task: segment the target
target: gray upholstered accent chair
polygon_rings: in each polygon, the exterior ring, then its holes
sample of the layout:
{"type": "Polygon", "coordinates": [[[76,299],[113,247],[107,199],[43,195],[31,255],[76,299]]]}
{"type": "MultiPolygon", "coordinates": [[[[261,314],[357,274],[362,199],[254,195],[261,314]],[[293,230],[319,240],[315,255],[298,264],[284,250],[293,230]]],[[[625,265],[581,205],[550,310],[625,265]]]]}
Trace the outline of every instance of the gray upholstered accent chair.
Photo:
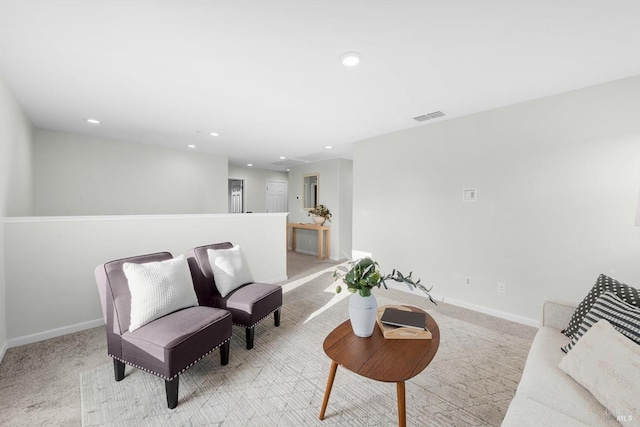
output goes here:
{"type": "Polygon", "coordinates": [[[231,312],[234,324],[245,328],[246,344],[246,349],[252,349],[254,343],[255,325],[273,313],[274,317],[274,323],[276,327],[280,325],[280,312],[283,299],[281,286],[256,282],[248,283],[238,288],[223,298],[216,287],[214,278],[207,251],[211,249],[230,249],[234,246],[228,242],[197,247],[188,251],[186,255],[198,299],[200,305],[205,305],[224,309],[231,312]]]}
{"type": "Polygon", "coordinates": [[[131,332],[129,331],[131,307],[131,296],[123,267],[124,263],[145,263],[173,259],[168,251],[111,261],[97,267],[95,271],[106,327],[108,353],[113,359],[114,365],[115,381],[124,379],[125,363],[164,378],[168,407],[172,409],[177,407],[179,375],[205,356],[220,346],[221,365],[227,365],[229,358],[229,351],[232,332],[232,317],[228,311],[204,306],[198,306],[182,309],[159,318],[131,332]]]}

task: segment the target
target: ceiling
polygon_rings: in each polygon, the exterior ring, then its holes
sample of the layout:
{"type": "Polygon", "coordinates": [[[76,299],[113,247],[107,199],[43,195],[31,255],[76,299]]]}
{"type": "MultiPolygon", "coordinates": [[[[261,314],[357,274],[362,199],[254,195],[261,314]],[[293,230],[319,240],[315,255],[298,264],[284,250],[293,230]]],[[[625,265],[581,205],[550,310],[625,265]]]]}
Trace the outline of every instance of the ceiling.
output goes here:
{"type": "Polygon", "coordinates": [[[352,143],[367,138],[601,83],[640,74],[640,1],[636,0],[434,0],[247,0],[128,0],[0,0],[0,72],[35,127],[187,150],[190,143],[195,151],[227,156],[231,165],[283,170],[291,163],[337,157],[352,158],[352,143]],[[361,51],[364,61],[352,70],[342,66],[337,57],[349,50],[361,51]],[[439,110],[447,116],[418,123],[412,118],[439,110]],[[101,120],[99,126],[86,123],[87,117],[101,120]]]}

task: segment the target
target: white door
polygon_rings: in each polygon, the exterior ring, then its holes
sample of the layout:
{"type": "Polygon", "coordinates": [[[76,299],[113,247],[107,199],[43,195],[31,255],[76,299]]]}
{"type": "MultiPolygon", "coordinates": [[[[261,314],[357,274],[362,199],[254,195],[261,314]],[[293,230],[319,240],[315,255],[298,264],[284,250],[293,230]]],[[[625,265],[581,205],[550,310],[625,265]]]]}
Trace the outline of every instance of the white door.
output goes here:
{"type": "Polygon", "coordinates": [[[229,179],[229,213],[243,213],[243,180],[237,180],[229,179]]]}
{"type": "Polygon", "coordinates": [[[287,193],[287,183],[278,181],[266,181],[266,200],[265,204],[266,208],[266,212],[270,213],[279,212],[288,212],[287,193]]]}

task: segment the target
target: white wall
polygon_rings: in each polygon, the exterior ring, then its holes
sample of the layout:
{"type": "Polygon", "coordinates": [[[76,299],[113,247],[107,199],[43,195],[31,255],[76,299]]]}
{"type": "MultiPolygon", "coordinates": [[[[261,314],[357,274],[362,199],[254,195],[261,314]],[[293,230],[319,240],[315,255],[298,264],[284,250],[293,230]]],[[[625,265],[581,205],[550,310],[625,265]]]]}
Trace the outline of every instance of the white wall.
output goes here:
{"type": "Polygon", "coordinates": [[[255,279],[260,281],[275,282],[286,279],[286,253],[284,244],[286,213],[275,214],[234,215],[230,214],[206,215],[87,217],[10,218],[4,219],[7,299],[10,303],[7,307],[7,335],[10,346],[20,345],[102,324],[102,314],[94,274],[95,266],[111,260],[160,251],[168,251],[177,256],[196,246],[227,241],[241,245],[255,279]]]}
{"type": "MultiPolygon", "coordinates": [[[[341,159],[333,159],[324,161],[292,166],[289,173],[289,222],[309,223],[313,221],[307,214],[309,210],[303,209],[303,178],[305,174],[319,173],[319,204],[325,205],[332,214],[331,222],[326,222],[331,228],[331,244],[330,250],[332,259],[351,259],[352,207],[353,194],[352,187],[352,161],[341,159]]],[[[312,230],[305,230],[299,229],[297,233],[297,250],[306,253],[317,253],[317,232],[312,230]]]]}
{"type": "Polygon", "coordinates": [[[34,138],[34,166],[35,214],[40,216],[63,215],[175,214],[227,213],[227,158],[213,155],[103,139],[89,136],[40,130],[36,130],[34,138]]]}
{"type": "MultiPolygon", "coordinates": [[[[22,111],[14,96],[0,76],[0,216],[4,217],[12,215],[30,215],[32,211],[32,181],[31,177],[32,129],[28,120],[22,111]]],[[[4,249],[5,245],[4,228],[0,224],[0,362],[3,358],[7,342],[6,293],[4,249]]]]}
{"type": "Polygon", "coordinates": [[[32,154],[32,127],[12,93],[0,76],[0,141],[2,151],[0,177],[4,203],[2,216],[23,216],[32,214],[33,209],[32,154]]]}
{"type": "Polygon", "coordinates": [[[244,191],[244,212],[262,213],[266,212],[266,201],[265,197],[266,185],[266,181],[278,181],[287,183],[289,176],[287,172],[283,172],[245,167],[239,167],[230,165],[228,169],[229,179],[243,179],[245,184],[244,191]]]}
{"type": "Polygon", "coordinates": [[[434,285],[434,294],[460,302],[538,320],[542,300],[552,297],[579,301],[587,292],[600,272],[640,288],[640,228],[633,225],[640,180],[640,80],[638,76],[564,94],[455,119],[438,122],[356,143],[354,149],[354,249],[371,252],[384,271],[399,268],[402,272],[411,270],[425,283],[434,285]],[[478,188],[478,202],[462,202],[462,190],[466,187],[478,188]],[[453,274],[472,276],[472,286],[453,283],[453,274]],[[507,283],[507,294],[497,294],[497,282],[507,283]]]}
{"type": "Polygon", "coordinates": [[[340,158],[339,163],[338,192],[339,214],[339,232],[337,237],[340,251],[339,256],[340,259],[351,259],[352,251],[353,217],[353,161],[340,158]]]}

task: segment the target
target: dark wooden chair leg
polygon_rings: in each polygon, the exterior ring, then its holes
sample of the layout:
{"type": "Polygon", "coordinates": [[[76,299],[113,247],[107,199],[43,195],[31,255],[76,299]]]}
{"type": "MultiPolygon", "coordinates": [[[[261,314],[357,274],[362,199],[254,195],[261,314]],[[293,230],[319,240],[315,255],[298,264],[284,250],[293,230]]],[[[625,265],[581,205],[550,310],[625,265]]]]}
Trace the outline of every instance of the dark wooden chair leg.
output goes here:
{"type": "Polygon", "coordinates": [[[115,379],[116,381],[120,381],[124,378],[125,368],[125,364],[119,360],[113,359],[114,369],[115,379]]]}
{"type": "Polygon", "coordinates": [[[220,355],[221,365],[225,366],[226,365],[227,365],[229,361],[230,341],[230,339],[220,346],[220,355]]]}
{"type": "Polygon", "coordinates": [[[255,331],[255,328],[251,327],[247,327],[246,329],[245,327],[246,339],[246,348],[249,350],[253,348],[255,331]]]}
{"type": "Polygon", "coordinates": [[[173,409],[177,407],[178,401],[179,377],[175,377],[174,379],[170,380],[165,380],[165,387],[166,391],[167,403],[169,409],[173,409]]]}
{"type": "Polygon", "coordinates": [[[280,318],[281,308],[278,308],[274,313],[274,323],[275,327],[281,326],[280,325],[280,318]]]}

